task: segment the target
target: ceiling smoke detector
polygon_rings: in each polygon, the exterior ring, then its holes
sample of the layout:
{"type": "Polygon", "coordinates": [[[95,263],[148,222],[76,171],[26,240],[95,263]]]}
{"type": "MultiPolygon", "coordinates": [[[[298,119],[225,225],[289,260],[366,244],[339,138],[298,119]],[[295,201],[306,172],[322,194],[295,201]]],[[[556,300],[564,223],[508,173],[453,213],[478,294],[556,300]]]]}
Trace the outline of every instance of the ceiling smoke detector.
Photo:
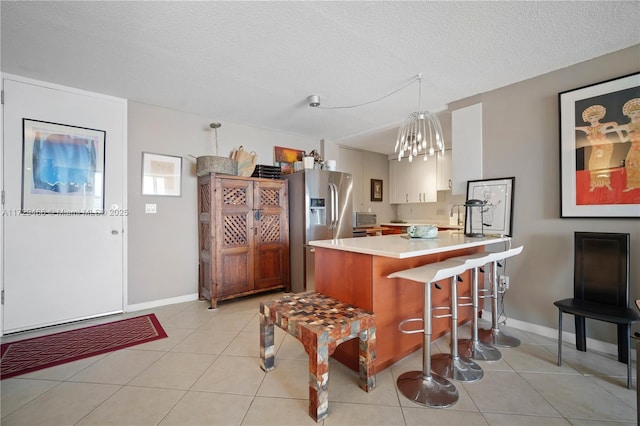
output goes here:
{"type": "Polygon", "coordinates": [[[312,95],[308,97],[309,105],[311,107],[318,107],[320,104],[320,96],[316,95],[312,95]]]}

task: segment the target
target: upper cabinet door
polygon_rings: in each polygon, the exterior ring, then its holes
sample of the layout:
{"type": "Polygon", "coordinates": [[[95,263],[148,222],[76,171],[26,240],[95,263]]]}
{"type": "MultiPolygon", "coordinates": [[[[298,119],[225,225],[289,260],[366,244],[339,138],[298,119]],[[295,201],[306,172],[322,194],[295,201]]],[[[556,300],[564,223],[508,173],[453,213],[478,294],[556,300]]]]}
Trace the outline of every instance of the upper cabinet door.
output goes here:
{"type": "Polygon", "coordinates": [[[394,159],[390,160],[390,204],[397,204],[433,202],[437,201],[436,179],[437,180],[436,158],[429,157],[425,162],[422,156],[417,156],[411,163],[406,158],[401,161],[394,159]]]}
{"type": "Polygon", "coordinates": [[[482,179],[482,103],[452,111],[452,194],[461,194],[466,195],[467,181],[482,179]]]}
{"type": "Polygon", "coordinates": [[[444,154],[440,151],[437,152],[437,191],[446,190],[450,190],[452,186],[452,151],[449,149],[444,151],[444,154]]]}
{"type": "Polygon", "coordinates": [[[423,156],[419,156],[411,162],[412,172],[412,176],[415,200],[411,202],[423,203],[428,202],[437,202],[437,161],[435,156],[431,157],[427,156],[427,160],[425,161],[423,156]]]}

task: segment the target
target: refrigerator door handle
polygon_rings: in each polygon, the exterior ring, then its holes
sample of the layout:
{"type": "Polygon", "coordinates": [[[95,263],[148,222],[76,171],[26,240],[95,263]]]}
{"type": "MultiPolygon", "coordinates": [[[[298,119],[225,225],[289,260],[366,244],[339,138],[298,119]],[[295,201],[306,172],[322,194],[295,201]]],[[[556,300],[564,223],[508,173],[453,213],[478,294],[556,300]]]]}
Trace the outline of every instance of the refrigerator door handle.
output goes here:
{"type": "Polygon", "coordinates": [[[332,229],[336,228],[337,224],[337,209],[338,199],[337,188],[335,184],[329,184],[329,187],[331,195],[330,226],[331,230],[332,229]]]}
{"type": "Polygon", "coordinates": [[[335,207],[334,224],[334,228],[338,229],[339,215],[340,210],[339,199],[339,194],[337,185],[334,184],[335,207]]]}
{"type": "Polygon", "coordinates": [[[333,184],[330,183],[329,186],[331,202],[330,217],[330,229],[334,229],[335,215],[335,194],[333,184]]]}

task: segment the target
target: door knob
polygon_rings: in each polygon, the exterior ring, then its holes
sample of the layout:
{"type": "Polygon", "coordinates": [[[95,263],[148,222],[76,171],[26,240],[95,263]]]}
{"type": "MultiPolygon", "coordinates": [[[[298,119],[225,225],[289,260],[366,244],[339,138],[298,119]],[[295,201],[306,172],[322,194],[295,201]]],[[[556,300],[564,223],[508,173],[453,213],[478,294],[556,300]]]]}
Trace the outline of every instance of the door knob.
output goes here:
{"type": "Polygon", "coordinates": [[[113,230],[111,231],[112,235],[118,235],[119,232],[117,230],[113,230]]]}

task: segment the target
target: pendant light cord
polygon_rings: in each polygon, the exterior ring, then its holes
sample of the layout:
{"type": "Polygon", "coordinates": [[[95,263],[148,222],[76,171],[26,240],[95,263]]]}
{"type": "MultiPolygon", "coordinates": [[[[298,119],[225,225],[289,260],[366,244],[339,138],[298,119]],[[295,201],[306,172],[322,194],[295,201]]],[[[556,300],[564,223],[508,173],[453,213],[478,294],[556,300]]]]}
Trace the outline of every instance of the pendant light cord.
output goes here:
{"type": "Polygon", "coordinates": [[[418,74],[417,78],[419,83],[419,105],[418,112],[421,112],[421,90],[422,86],[421,81],[421,74],[418,74]]]}
{"type": "Polygon", "coordinates": [[[341,106],[325,107],[319,106],[313,107],[319,109],[344,109],[355,108],[367,105],[378,102],[387,98],[397,93],[410,85],[416,81],[421,82],[421,74],[418,74],[412,78],[405,84],[399,88],[379,98],[366,102],[358,104],[353,105],[341,106]]]}
{"type": "Polygon", "coordinates": [[[218,142],[217,128],[214,128],[215,146],[215,155],[218,156],[219,149],[218,142]]]}
{"type": "Polygon", "coordinates": [[[215,149],[215,156],[218,156],[219,148],[218,144],[218,140],[217,129],[221,127],[223,125],[220,123],[210,123],[209,127],[214,130],[213,134],[214,138],[214,145],[215,146],[211,147],[215,149]]]}

